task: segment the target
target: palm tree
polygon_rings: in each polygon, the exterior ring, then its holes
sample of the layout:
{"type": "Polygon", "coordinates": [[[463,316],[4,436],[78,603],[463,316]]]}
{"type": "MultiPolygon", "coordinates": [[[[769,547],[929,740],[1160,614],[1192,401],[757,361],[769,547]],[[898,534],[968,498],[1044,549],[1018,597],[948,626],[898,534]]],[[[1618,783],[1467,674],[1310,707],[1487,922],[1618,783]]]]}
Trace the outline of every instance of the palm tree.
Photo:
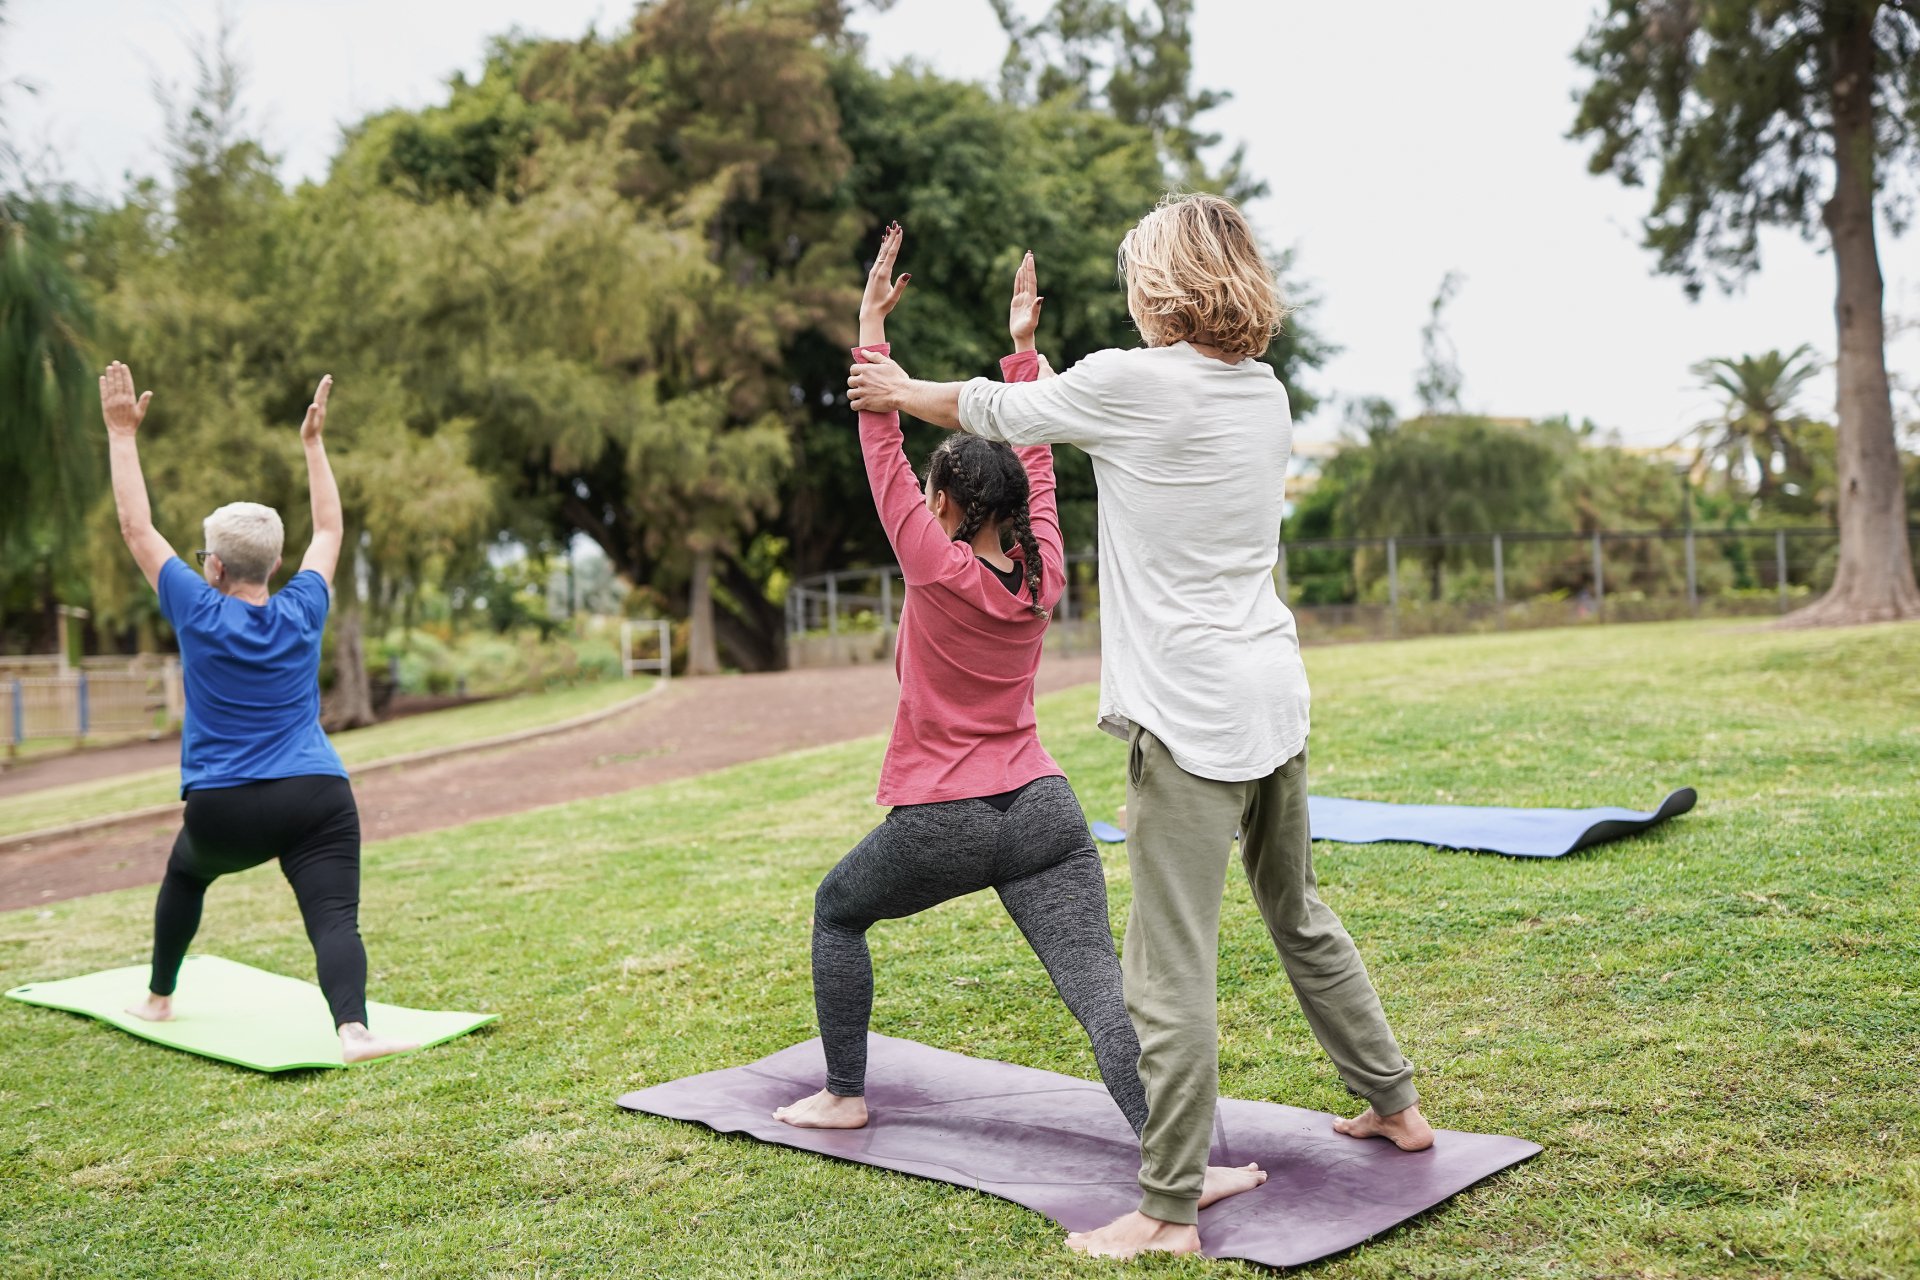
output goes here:
{"type": "Polygon", "coordinates": [[[1806,460],[1800,436],[1810,420],[1794,410],[1794,401],[1806,383],[1821,371],[1822,364],[1811,345],[1803,344],[1788,354],[1774,349],[1757,356],[1707,359],[1692,368],[1708,388],[1724,393],[1727,403],[1720,414],[1697,425],[1689,435],[1696,445],[1692,477],[1697,485],[1717,464],[1724,467],[1729,487],[1739,489],[1742,478],[1758,474],[1752,497],[1763,501],[1773,495],[1780,470],[1805,468],[1806,460]]]}
{"type": "MultiPolygon", "coordinates": [[[[95,415],[88,412],[94,374],[86,337],[93,318],[82,287],[60,253],[60,212],[47,202],[0,198],[0,545],[9,549],[5,562],[69,554],[93,493],[98,472],[95,415]]],[[[21,570],[20,563],[0,563],[0,572],[21,570]]]]}
{"type": "MultiPolygon", "coordinates": [[[[77,573],[81,524],[98,479],[97,401],[89,400],[94,385],[87,336],[93,318],[83,289],[61,248],[70,238],[73,207],[63,191],[34,183],[30,158],[22,155],[0,116],[0,613],[30,597],[51,617],[61,583],[72,586],[77,573]]],[[[9,90],[31,89],[17,80],[0,78],[0,114],[9,90]]],[[[0,0],[0,30],[7,26],[6,0],[0,0]]]]}

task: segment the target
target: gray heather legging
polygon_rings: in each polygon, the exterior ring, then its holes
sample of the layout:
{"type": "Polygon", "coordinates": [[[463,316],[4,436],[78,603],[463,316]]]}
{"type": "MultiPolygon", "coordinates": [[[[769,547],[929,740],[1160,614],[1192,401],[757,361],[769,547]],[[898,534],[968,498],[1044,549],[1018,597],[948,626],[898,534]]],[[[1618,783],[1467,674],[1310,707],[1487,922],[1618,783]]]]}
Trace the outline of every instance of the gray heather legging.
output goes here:
{"type": "Polygon", "coordinates": [[[952,898],[992,887],[1040,959],[1066,1004],[1087,1032],[1103,1082],[1137,1134],[1144,1126],[1148,1110],[1138,1071],[1139,1043],[1124,1002],[1121,970],[1110,929],[1104,875],[1079,803],[1066,778],[1039,778],[1020,793],[1004,814],[983,800],[963,800],[898,807],[827,875],[816,893],[812,953],[815,1000],[828,1068],[827,1089],[839,1096],[861,1096],[864,1086],[874,978],[865,933],[877,920],[907,917],[952,898]]]}

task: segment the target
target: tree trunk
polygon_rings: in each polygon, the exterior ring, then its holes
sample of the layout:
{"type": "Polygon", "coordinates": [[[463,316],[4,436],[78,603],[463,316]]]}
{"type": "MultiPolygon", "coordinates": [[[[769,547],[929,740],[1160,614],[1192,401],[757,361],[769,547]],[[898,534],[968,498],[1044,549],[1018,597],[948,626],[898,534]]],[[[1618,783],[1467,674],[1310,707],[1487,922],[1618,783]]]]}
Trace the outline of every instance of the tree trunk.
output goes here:
{"type": "Polygon", "coordinates": [[[335,681],[332,693],[331,727],[335,729],[356,728],[374,723],[371,686],[365,664],[361,615],[358,600],[351,598],[352,584],[348,583],[338,589],[346,604],[340,611],[336,634],[335,661],[335,681]]]}
{"type": "Polygon", "coordinates": [[[711,546],[703,545],[694,550],[692,581],[690,589],[687,675],[716,675],[720,669],[716,644],[712,584],[715,555],[711,546]]]}
{"type": "Polygon", "coordinates": [[[717,640],[735,666],[748,671],[783,670],[787,664],[786,641],[786,615],[784,607],[766,600],[765,584],[753,576],[734,555],[722,552],[717,563],[718,578],[727,595],[727,604],[716,611],[717,640]]]}
{"type": "Polygon", "coordinates": [[[1837,278],[1836,293],[1838,417],[1839,561],[1834,582],[1823,599],[1783,620],[1786,626],[1838,625],[1920,618],[1920,586],[1916,586],[1909,544],[1901,462],[1896,442],[1884,350],[1883,288],[1874,230],[1875,181],[1872,11],[1836,21],[1833,96],[1835,189],[1822,214],[1832,240],[1837,278]]]}

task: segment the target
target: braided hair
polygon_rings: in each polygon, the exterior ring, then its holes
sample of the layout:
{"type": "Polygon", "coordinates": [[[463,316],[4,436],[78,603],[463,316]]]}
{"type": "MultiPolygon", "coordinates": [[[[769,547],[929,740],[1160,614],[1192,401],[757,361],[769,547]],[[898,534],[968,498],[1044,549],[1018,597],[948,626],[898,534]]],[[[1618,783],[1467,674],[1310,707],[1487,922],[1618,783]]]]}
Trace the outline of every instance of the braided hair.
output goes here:
{"type": "Polygon", "coordinates": [[[1045,620],[1051,613],[1041,602],[1042,561],[1037,540],[1032,532],[1029,506],[1030,484],[1026,471],[1011,447],[961,432],[949,435],[932,455],[928,478],[934,489],[946,491],[962,511],[962,521],[953,540],[969,543],[991,519],[1008,528],[1023,554],[1027,585],[1033,597],[1032,614],[1045,620]]]}

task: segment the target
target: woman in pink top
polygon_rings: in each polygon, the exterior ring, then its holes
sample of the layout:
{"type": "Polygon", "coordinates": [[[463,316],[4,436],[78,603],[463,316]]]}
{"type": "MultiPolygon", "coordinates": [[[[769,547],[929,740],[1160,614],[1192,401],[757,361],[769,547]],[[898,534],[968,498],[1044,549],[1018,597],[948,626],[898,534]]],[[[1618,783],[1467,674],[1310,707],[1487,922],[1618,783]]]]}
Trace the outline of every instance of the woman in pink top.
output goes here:
{"type": "MultiPolygon", "coordinates": [[[[950,436],[934,454],[923,491],[906,456],[898,414],[861,414],[859,434],[876,505],[907,585],[895,650],[901,694],[876,798],[891,808],[885,819],[825,877],[816,894],[812,949],[815,1000],[827,1062],[826,1088],[774,1113],[799,1127],[859,1128],[867,1122],[864,1087],[873,972],[864,933],[878,920],[914,915],[950,898],[994,888],[1091,1038],[1102,1077],[1136,1132],[1146,1119],[1145,1097],[1137,1073],[1138,1042],[1125,1007],[1101,868],[1077,796],[1038,740],[1032,694],[1047,622],[1065,581],[1050,447],[1018,450],[963,435],[950,436]]],[[[860,352],[885,351],[884,318],[897,303],[909,277],[891,282],[902,234],[896,224],[884,237],[860,307],[860,352]]],[[[1040,307],[1029,257],[1017,277],[1012,324],[1016,352],[1001,362],[1008,378],[1032,379],[1042,367],[1031,343],[1040,307]]]]}
{"type": "MultiPolygon", "coordinates": [[[[908,587],[895,650],[901,695],[877,795],[888,817],[829,873],[816,894],[812,952],[815,998],[827,1063],[826,1088],[773,1113],[798,1127],[860,1128],[867,1122],[864,1085],[873,975],[864,933],[878,920],[905,917],[969,892],[994,888],[1088,1035],[1105,1085],[1137,1134],[1147,1119],[1138,1068],[1139,1044],[1124,1003],[1121,974],[1109,922],[1103,871],[1074,790],[1038,741],[1033,693],[1048,618],[1064,587],[1063,555],[1050,447],[1014,449],[967,435],[950,436],[934,454],[923,491],[906,457],[897,413],[859,415],[862,448],[875,502],[908,587]]],[[[1052,376],[1032,345],[1041,307],[1030,254],[1017,273],[1009,321],[1016,352],[1001,363],[1010,382],[1052,376]]],[[[861,352],[886,353],[884,318],[898,302],[909,277],[890,283],[902,235],[896,224],[884,238],[861,304],[861,352]]],[[[1251,1168],[1208,1170],[1208,1202],[1258,1184],[1266,1175],[1251,1168]]]]}

